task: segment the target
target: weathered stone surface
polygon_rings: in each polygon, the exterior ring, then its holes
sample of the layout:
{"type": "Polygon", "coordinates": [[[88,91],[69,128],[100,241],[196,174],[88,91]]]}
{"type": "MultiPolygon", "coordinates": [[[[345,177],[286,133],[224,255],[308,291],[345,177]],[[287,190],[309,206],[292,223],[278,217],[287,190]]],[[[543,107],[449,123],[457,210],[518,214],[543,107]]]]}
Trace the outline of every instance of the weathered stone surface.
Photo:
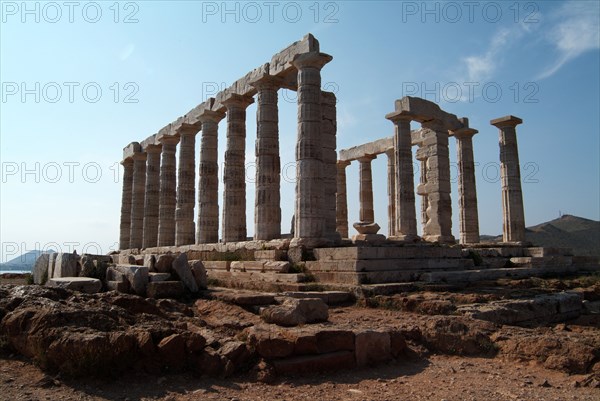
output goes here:
{"type": "Polygon", "coordinates": [[[149,282],[155,282],[166,281],[170,280],[172,274],[166,273],[149,272],[149,282]]]}
{"type": "Polygon", "coordinates": [[[202,260],[190,260],[189,264],[198,289],[206,289],[208,284],[206,269],[202,260]]]}
{"type": "Polygon", "coordinates": [[[175,260],[175,255],[169,253],[167,254],[162,254],[157,256],[156,261],[154,266],[156,271],[162,273],[170,273],[172,269],[172,265],[174,260],[175,260]]]}
{"type": "Polygon", "coordinates": [[[355,333],[355,346],[356,364],[360,367],[372,365],[390,360],[392,356],[391,353],[391,344],[389,332],[382,332],[370,330],[355,333]]]}
{"type": "Polygon", "coordinates": [[[171,246],[175,245],[175,220],[176,198],[176,147],[180,137],[168,135],[162,135],[159,130],[158,140],[162,145],[162,153],[160,167],[159,217],[158,240],[158,246],[171,246]]]}
{"type": "Polygon", "coordinates": [[[299,54],[311,52],[319,52],[319,42],[315,39],[313,35],[309,34],[302,38],[302,40],[295,42],[273,56],[269,64],[269,73],[272,75],[283,75],[287,72],[293,69],[293,63],[294,57],[299,54]]]}
{"type": "Polygon", "coordinates": [[[106,281],[106,286],[108,291],[115,291],[125,293],[129,293],[131,287],[130,286],[128,281],[106,281]]]}
{"type": "Polygon", "coordinates": [[[179,281],[159,281],[155,282],[149,282],[147,286],[147,297],[156,299],[161,298],[178,298],[182,296],[184,292],[184,288],[183,284],[179,281]]]}
{"type": "Polygon", "coordinates": [[[146,288],[148,284],[149,278],[149,274],[148,267],[144,266],[132,265],[116,265],[115,269],[124,275],[127,279],[133,291],[137,294],[142,296],[146,296],[146,288]]]}
{"type": "Polygon", "coordinates": [[[339,351],[330,353],[317,355],[308,355],[272,361],[274,367],[277,373],[281,375],[311,374],[315,372],[319,372],[337,370],[341,367],[348,368],[354,368],[356,364],[354,353],[350,351],[339,351]]]}
{"type": "Polygon", "coordinates": [[[306,298],[302,299],[290,298],[286,298],[281,305],[270,306],[261,311],[261,316],[266,322],[276,324],[282,326],[296,326],[301,324],[327,321],[328,317],[328,305],[319,298],[306,298]]]}
{"type": "Polygon", "coordinates": [[[178,369],[182,368],[185,361],[186,352],[185,341],[183,337],[179,334],[173,334],[164,338],[163,338],[157,346],[158,352],[161,357],[170,368],[178,369]]]}
{"type": "Polygon", "coordinates": [[[81,268],[80,263],[80,256],[75,253],[57,253],[53,273],[52,278],[69,277],[77,277],[79,274],[81,268]]]}
{"type": "Polygon", "coordinates": [[[122,199],[120,223],[120,227],[119,250],[128,249],[130,245],[131,215],[132,194],[133,182],[133,161],[130,157],[124,159],[121,163],[124,169],[123,174],[122,199]]]}
{"type": "Polygon", "coordinates": [[[147,154],[140,149],[139,152],[135,152],[132,157],[133,161],[133,177],[132,186],[131,209],[131,217],[130,238],[129,249],[141,248],[143,244],[143,229],[145,194],[146,168],[146,162],[147,154]]]}
{"type": "Polygon", "coordinates": [[[147,154],[146,178],[145,183],[145,198],[144,211],[143,234],[143,247],[146,248],[158,246],[159,214],[160,171],[160,164],[162,148],[161,144],[155,144],[153,139],[151,144],[147,144],[144,148],[147,154]]]}
{"type": "Polygon", "coordinates": [[[32,272],[34,284],[43,285],[49,277],[48,273],[50,258],[50,254],[46,253],[42,253],[36,260],[33,267],[32,272]]]}
{"type": "Polygon", "coordinates": [[[102,283],[99,279],[83,277],[63,277],[59,278],[52,278],[47,281],[46,286],[51,287],[55,287],[68,289],[81,292],[90,293],[88,294],[96,293],[100,291],[102,287],[102,283]]]}
{"type": "Polygon", "coordinates": [[[106,255],[102,255],[82,254],[81,257],[81,271],[79,276],[84,277],[96,278],[102,281],[106,280],[106,273],[109,266],[112,262],[112,258],[106,255]]]}
{"type": "Polygon", "coordinates": [[[186,253],[180,253],[175,259],[172,264],[173,271],[179,278],[187,289],[193,293],[196,293],[198,290],[198,286],[195,279],[189,264],[186,253]]]}

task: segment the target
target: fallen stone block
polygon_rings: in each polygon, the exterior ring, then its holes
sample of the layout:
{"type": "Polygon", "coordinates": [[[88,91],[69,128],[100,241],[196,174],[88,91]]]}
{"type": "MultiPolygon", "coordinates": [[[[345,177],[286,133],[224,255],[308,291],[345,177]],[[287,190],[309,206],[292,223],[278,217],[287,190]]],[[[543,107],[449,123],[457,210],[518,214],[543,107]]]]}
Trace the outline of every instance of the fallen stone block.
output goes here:
{"type": "Polygon", "coordinates": [[[100,291],[102,287],[102,283],[99,279],[83,277],[61,277],[59,278],[52,278],[47,281],[46,286],[50,287],[54,287],[72,290],[86,293],[91,294],[96,293],[100,291]]]}
{"type": "Polygon", "coordinates": [[[50,254],[46,253],[42,253],[44,254],[39,255],[35,262],[34,266],[32,270],[33,280],[34,284],[43,285],[44,283],[43,281],[48,279],[48,271],[50,258],[50,254]]]}
{"type": "Polygon", "coordinates": [[[108,291],[115,291],[123,293],[129,293],[130,291],[130,286],[128,281],[108,281],[107,280],[106,285],[108,291]]]}
{"type": "Polygon", "coordinates": [[[186,253],[182,253],[173,261],[172,266],[173,272],[177,275],[187,289],[193,293],[198,292],[198,286],[195,279],[189,264],[186,253]]]}
{"type": "Polygon", "coordinates": [[[206,289],[208,284],[206,269],[202,260],[193,260],[189,262],[192,273],[197,285],[199,289],[206,289]]]}
{"type": "Polygon", "coordinates": [[[148,283],[147,288],[147,297],[156,299],[163,298],[178,298],[182,296],[184,292],[184,288],[183,284],[179,281],[160,281],[158,282],[152,282],[148,283]]]}
{"type": "Polygon", "coordinates": [[[356,364],[360,367],[369,366],[390,360],[392,356],[391,351],[391,344],[389,332],[382,332],[370,330],[355,333],[355,346],[356,364]]]}
{"type": "Polygon", "coordinates": [[[327,321],[328,317],[328,306],[322,299],[316,298],[306,298],[302,299],[292,298],[286,298],[281,305],[277,305],[264,308],[261,312],[261,316],[264,321],[282,326],[296,326],[301,324],[327,321]]]}
{"type": "Polygon", "coordinates": [[[72,253],[57,253],[53,274],[52,278],[71,277],[77,277],[81,269],[80,263],[80,256],[76,254],[72,253]]]}
{"type": "Polygon", "coordinates": [[[157,272],[168,273],[170,273],[172,268],[172,264],[175,258],[174,254],[169,253],[165,254],[157,255],[154,267],[157,272]]]}
{"type": "Polygon", "coordinates": [[[170,280],[171,276],[171,274],[167,273],[149,272],[149,281],[152,282],[166,281],[170,280]]]}
{"type": "Polygon", "coordinates": [[[138,295],[145,296],[146,294],[146,289],[149,279],[149,274],[148,267],[144,266],[132,265],[116,265],[115,269],[125,275],[130,285],[134,292],[138,295]]]}

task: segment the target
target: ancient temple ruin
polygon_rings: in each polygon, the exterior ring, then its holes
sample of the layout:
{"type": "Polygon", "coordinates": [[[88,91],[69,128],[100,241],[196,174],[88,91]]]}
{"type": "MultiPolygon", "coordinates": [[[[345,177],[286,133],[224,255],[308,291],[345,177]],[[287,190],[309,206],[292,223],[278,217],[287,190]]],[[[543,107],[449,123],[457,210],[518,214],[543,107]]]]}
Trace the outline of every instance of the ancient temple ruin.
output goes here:
{"type": "Polygon", "coordinates": [[[393,136],[336,152],[336,96],[321,89],[321,69],[333,59],[330,55],[320,52],[319,42],[310,34],[273,56],[270,62],[260,66],[149,137],[124,148],[124,169],[120,233],[120,257],[125,263],[134,254],[143,264],[143,255],[187,252],[190,259],[203,260],[210,277],[220,280],[255,280],[258,273],[272,273],[274,282],[299,283],[306,279],[337,283],[377,283],[420,280],[435,281],[471,277],[474,270],[486,270],[484,275],[495,277],[511,274],[529,275],[535,263],[547,263],[573,269],[568,250],[527,247],[517,142],[515,127],[523,121],[511,115],[490,121],[500,132],[501,191],[503,210],[503,242],[499,244],[480,244],[477,201],[472,138],[478,131],[470,127],[468,119],[446,112],[434,103],[420,98],[404,97],[395,101],[394,110],[384,116],[393,124],[393,136]],[[297,91],[296,183],[293,236],[282,236],[281,228],[278,90],[283,88],[297,91]],[[388,163],[388,234],[383,236],[374,216],[371,161],[385,152],[388,163]],[[255,188],[249,188],[245,183],[246,107],[257,101],[256,172],[255,188]],[[360,165],[360,217],[352,226],[359,232],[350,239],[347,206],[346,167],[355,161],[360,165]],[[459,239],[453,237],[449,142],[452,137],[456,140],[458,169],[459,239]],[[254,238],[247,238],[246,190],[255,190],[254,238]],[[218,123],[227,118],[225,155],[218,155],[218,123]],[[241,250],[246,260],[233,261],[221,260],[215,254],[241,250]],[[416,145],[416,158],[421,164],[420,184],[415,188],[413,181],[413,149],[416,145]],[[218,198],[218,160],[224,160],[222,203],[218,198]],[[422,227],[418,235],[415,194],[419,196],[422,227]],[[200,133],[201,144],[198,164],[194,152],[196,136],[200,133]],[[411,122],[421,125],[411,130],[411,122]],[[472,252],[478,253],[482,259],[473,257],[472,252]],[[497,269],[509,266],[518,270],[497,269]]]}

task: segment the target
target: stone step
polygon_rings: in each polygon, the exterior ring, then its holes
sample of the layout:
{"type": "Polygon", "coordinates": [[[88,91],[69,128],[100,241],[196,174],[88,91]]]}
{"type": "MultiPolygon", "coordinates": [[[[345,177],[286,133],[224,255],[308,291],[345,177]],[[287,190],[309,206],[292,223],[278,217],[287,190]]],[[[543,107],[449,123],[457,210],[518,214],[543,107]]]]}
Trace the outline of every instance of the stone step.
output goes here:
{"type": "Polygon", "coordinates": [[[233,261],[230,266],[230,270],[241,272],[262,272],[287,273],[290,269],[290,263],[286,261],[233,261]]]}
{"type": "Polygon", "coordinates": [[[260,250],[254,251],[255,260],[260,261],[283,261],[287,260],[287,251],[283,250],[278,250],[272,249],[274,250],[260,250]]]}
{"type": "Polygon", "coordinates": [[[165,273],[149,272],[149,281],[152,282],[168,281],[171,277],[171,273],[165,273]]]}
{"type": "Polygon", "coordinates": [[[277,273],[267,272],[263,273],[259,272],[248,272],[232,271],[228,272],[211,270],[213,271],[207,271],[208,279],[235,279],[253,281],[278,282],[287,283],[300,283],[308,281],[308,275],[301,273],[277,273]]]}
{"type": "Polygon", "coordinates": [[[449,283],[456,282],[473,282],[487,280],[494,280],[502,278],[515,278],[542,277],[553,274],[565,274],[577,272],[578,268],[572,266],[551,266],[545,268],[523,267],[475,270],[435,272],[425,273],[421,275],[421,281],[432,282],[445,282],[449,283]]]}
{"type": "Polygon", "coordinates": [[[341,291],[318,291],[296,292],[289,291],[281,294],[286,297],[299,298],[318,298],[322,300],[328,305],[332,305],[350,302],[353,301],[353,297],[349,292],[341,291]]]}
{"type": "Polygon", "coordinates": [[[348,247],[326,248],[319,248],[314,250],[315,257],[319,261],[344,260],[392,259],[455,258],[462,258],[461,248],[457,247],[429,246],[421,245],[423,246],[392,246],[370,247],[348,247]]]}
{"type": "Polygon", "coordinates": [[[568,266],[572,264],[572,257],[568,256],[547,256],[543,257],[514,257],[510,258],[510,262],[517,267],[540,267],[540,268],[552,266],[568,266]]]}
{"type": "Polygon", "coordinates": [[[428,259],[420,258],[415,259],[400,259],[378,260],[342,260],[312,261],[306,262],[306,268],[311,272],[372,272],[396,270],[420,270],[455,269],[466,269],[475,268],[473,259],[446,258],[432,258],[428,259]]]}

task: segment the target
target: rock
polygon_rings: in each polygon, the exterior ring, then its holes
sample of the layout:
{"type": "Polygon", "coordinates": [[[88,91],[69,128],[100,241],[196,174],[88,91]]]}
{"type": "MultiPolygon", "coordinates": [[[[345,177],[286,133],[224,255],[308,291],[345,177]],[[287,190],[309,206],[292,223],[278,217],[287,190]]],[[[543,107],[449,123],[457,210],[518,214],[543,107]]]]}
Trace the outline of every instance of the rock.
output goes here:
{"type": "Polygon", "coordinates": [[[182,296],[184,292],[183,284],[179,281],[160,281],[156,282],[152,282],[148,283],[147,288],[147,297],[156,299],[163,298],[178,298],[182,296]]]}
{"type": "Polygon", "coordinates": [[[355,367],[356,363],[354,355],[351,351],[336,351],[338,352],[316,355],[310,355],[288,358],[281,360],[275,360],[271,361],[276,372],[281,375],[311,374],[315,372],[338,370],[341,366],[346,369],[355,367]]]}
{"type": "Polygon", "coordinates": [[[201,260],[194,260],[189,262],[192,273],[197,285],[198,289],[206,289],[208,280],[207,279],[207,275],[205,267],[201,260]]]}
{"type": "Polygon", "coordinates": [[[106,274],[108,267],[112,262],[112,258],[110,256],[100,255],[83,254],[81,257],[81,271],[79,275],[80,276],[100,279],[102,281],[106,281],[106,274]]]}
{"type": "Polygon", "coordinates": [[[172,268],[174,272],[179,278],[187,289],[193,293],[198,292],[198,286],[195,279],[191,269],[188,263],[187,254],[182,252],[172,263],[172,268]]]}
{"type": "Polygon", "coordinates": [[[182,368],[186,357],[185,342],[184,338],[178,334],[173,334],[161,340],[157,347],[159,354],[168,367],[175,369],[179,369],[182,368]]]}
{"type": "Polygon", "coordinates": [[[240,341],[228,341],[218,350],[218,354],[232,362],[235,366],[239,366],[244,364],[250,359],[251,355],[245,343],[240,341]]]}
{"type": "Polygon", "coordinates": [[[48,273],[47,278],[52,278],[54,273],[56,262],[57,253],[53,253],[49,255],[48,273]]]}
{"type": "Polygon", "coordinates": [[[81,269],[80,262],[80,256],[74,253],[57,253],[53,274],[52,278],[71,277],[77,277],[81,269]]]}
{"type": "Polygon", "coordinates": [[[155,269],[156,259],[155,255],[150,254],[148,255],[144,255],[144,266],[148,267],[149,271],[152,272],[156,271],[155,269]]]}
{"type": "Polygon", "coordinates": [[[272,306],[265,308],[261,311],[261,316],[264,321],[282,326],[296,326],[301,324],[327,321],[328,317],[328,305],[319,298],[305,298],[301,299],[293,298],[286,298],[281,305],[272,306]]]}
{"type": "Polygon", "coordinates": [[[166,273],[149,272],[149,281],[152,282],[168,281],[171,277],[171,274],[167,273],[166,273]]]}
{"type": "Polygon", "coordinates": [[[124,275],[129,283],[133,291],[138,295],[145,296],[146,294],[146,288],[148,284],[149,279],[149,275],[148,268],[144,266],[130,265],[118,265],[114,268],[124,275]]]}
{"type": "Polygon", "coordinates": [[[43,285],[48,278],[48,273],[50,257],[50,254],[46,253],[41,253],[43,254],[39,255],[35,262],[32,272],[34,284],[43,285]]]}
{"type": "Polygon", "coordinates": [[[136,265],[137,263],[136,257],[133,255],[128,255],[127,259],[127,263],[131,265],[136,265]]]}
{"type": "Polygon", "coordinates": [[[154,267],[157,272],[166,273],[170,273],[172,268],[172,264],[175,258],[173,254],[169,253],[167,254],[162,254],[157,256],[156,259],[154,267]]]}
{"type": "Polygon", "coordinates": [[[83,277],[63,277],[59,278],[52,278],[47,281],[46,286],[51,287],[55,287],[73,290],[74,291],[84,292],[90,294],[96,293],[100,291],[102,287],[102,283],[99,279],[83,277]]]}
{"type": "Polygon", "coordinates": [[[355,333],[355,353],[357,366],[361,367],[368,366],[387,361],[391,359],[391,347],[390,336],[388,332],[382,332],[370,330],[355,333]]]}
{"type": "Polygon", "coordinates": [[[108,291],[115,291],[123,293],[129,293],[130,289],[130,286],[128,281],[106,281],[106,286],[108,291]]]}

